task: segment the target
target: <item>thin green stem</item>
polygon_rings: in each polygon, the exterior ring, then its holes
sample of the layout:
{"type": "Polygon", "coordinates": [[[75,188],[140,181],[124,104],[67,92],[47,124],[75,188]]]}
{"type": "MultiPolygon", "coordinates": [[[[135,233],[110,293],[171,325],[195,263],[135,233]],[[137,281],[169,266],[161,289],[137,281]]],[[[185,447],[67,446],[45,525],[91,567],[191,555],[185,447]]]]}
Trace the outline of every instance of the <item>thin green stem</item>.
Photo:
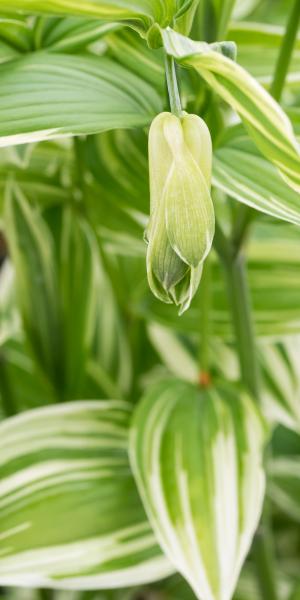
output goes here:
{"type": "Polygon", "coordinates": [[[173,57],[166,55],[165,58],[165,68],[167,85],[170,105],[170,109],[173,114],[177,116],[181,116],[182,112],[181,100],[179,92],[176,71],[175,62],[173,57]]]}
{"type": "Polygon", "coordinates": [[[281,47],[275,69],[275,72],[270,91],[271,95],[279,102],[281,98],[291,59],[296,40],[298,30],[300,21],[300,0],[295,0],[292,7],[281,47]]]}
{"type": "Polygon", "coordinates": [[[259,402],[259,369],[255,344],[255,338],[251,307],[250,295],[247,280],[245,265],[245,259],[242,252],[236,253],[231,240],[226,237],[218,226],[216,235],[215,246],[223,264],[227,287],[227,290],[233,325],[237,350],[239,357],[242,380],[256,401],[259,402]]]}
{"type": "Polygon", "coordinates": [[[261,594],[263,599],[268,600],[277,600],[278,596],[276,586],[276,580],[274,576],[274,566],[272,542],[269,534],[270,530],[266,525],[265,521],[263,520],[255,537],[253,548],[253,555],[261,594]]]}
{"type": "Polygon", "coordinates": [[[2,401],[2,408],[4,413],[6,417],[11,417],[17,413],[17,409],[15,405],[15,401],[11,387],[7,370],[7,366],[5,356],[0,352],[0,389],[2,401]]]}
{"type": "Polygon", "coordinates": [[[255,342],[254,328],[253,324],[249,290],[247,280],[245,265],[245,260],[243,254],[239,253],[230,264],[225,263],[225,269],[229,300],[230,304],[238,354],[239,356],[242,380],[251,393],[256,402],[259,402],[259,372],[255,342]]]}
{"type": "Polygon", "coordinates": [[[201,328],[200,333],[201,337],[200,342],[199,362],[200,366],[200,384],[204,387],[210,384],[210,347],[209,343],[211,332],[211,322],[210,318],[211,300],[211,262],[209,258],[205,261],[201,284],[200,309],[201,310],[200,317],[200,326],[201,328]]]}
{"type": "Polygon", "coordinates": [[[231,238],[233,250],[233,255],[236,256],[239,252],[241,247],[242,247],[249,232],[249,228],[255,216],[255,211],[247,205],[241,204],[237,213],[235,221],[233,226],[231,238]]]}
{"type": "MultiPolygon", "coordinates": [[[[256,401],[260,402],[260,382],[259,365],[257,359],[249,289],[247,281],[245,260],[241,248],[237,251],[232,239],[226,237],[218,224],[216,230],[215,247],[223,263],[235,337],[237,350],[239,357],[242,380],[256,401]]],[[[253,547],[253,555],[256,567],[258,582],[262,600],[278,600],[271,534],[268,520],[264,511],[260,529],[255,539],[253,547]]]]}

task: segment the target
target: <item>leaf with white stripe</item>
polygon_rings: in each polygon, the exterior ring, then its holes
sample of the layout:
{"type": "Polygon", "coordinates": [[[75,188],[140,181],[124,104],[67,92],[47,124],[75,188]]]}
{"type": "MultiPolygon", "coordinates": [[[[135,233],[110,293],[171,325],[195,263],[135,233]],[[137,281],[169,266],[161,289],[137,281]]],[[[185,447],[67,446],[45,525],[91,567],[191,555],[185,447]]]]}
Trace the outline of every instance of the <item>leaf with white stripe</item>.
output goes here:
{"type": "Polygon", "coordinates": [[[300,339],[299,335],[283,337],[279,342],[269,341],[262,342],[259,349],[260,360],[263,378],[262,400],[264,405],[264,411],[269,420],[274,423],[280,423],[300,433],[300,375],[299,371],[300,339]]]}
{"type": "Polygon", "coordinates": [[[290,185],[298,191],[300,190],[300,159],[299,148],[289,119],[279,105],[259,83],[242,67],[219,52],[215,51],[215,47],[202,42],[194,42],[168,28],[163,31],[163,38],[166,51],[183,65],[194,67],[206,81],[239,115],[243,121],[251,137],[265,157],[273,163],[290,185]]]}
{"type": "Polygon", "coordinates": [[[287,185],[274,166],[262,156],[241,126],[235,126],[228,130],[214,153],[213,174],[213,182],[215,186],[240,202],[279,219],[300,225],[300,202],[299,193],[287,185]]]}
{"type": "Polygon", "coordinates": [[[202,600],[229,600],[233,594],[241,568],[248,551],[261,514],[265,487],[265,478],[262,466],[262,453],[265,437],[265,427],[258,411],[249,397],[238,388],[224,386],[201,390],[177,379],[159,384],[148,391],[138,406],[134,415],[131,431],[130,454],[132,467],[144,505],[158,539],[166,554],[192,587],[197,597],[202,600]]]}
{"type": "Polygon", "coordinates": [[[195,0],[140,0],[137,2],[134,0],[81,0],[79,3],[78,0],[11,0],[8,6],[7,0],[0,0],[0,13],[11,15],[22,13],[32,14],[78,16],[82,16],[91,17],[108,21],[127,21],[129,25],[133,26],[139,30],[144,35],[154,23],[158,23],[160,26],[165,27],[170,24],[177,15],[180,19],[180,16],[189,10],[191,5],[195,4],[195,0]]]}
{"type": "Polygon", "coordinates": [[[127,454],[128,421],[131,410],[129,404],[118,401],[84,401],[34,410],[1,422],[0,430],[0,585],[45,586],[74,589],[95,589],[135,585],[162,578],[172,572],[170,565],[159,549],[141,504],[130,469],[127,454]]]}
{"type": "Polygon", "coordinates": [[[272,461],[268,466],[268,493],[277,506],[291,518],[300,523],[300,456],[295,456],[293,457],[280,457],[272,461]]]}
{"type": "Polygon", "coordinates": [[[0,83],[2,91],[0,99],[0,147],[73,135],[90,134],[117,128],[141,127],[150,124],[153,118],[161,109],[161,102],[156,92],[144,81],[140,79],[128,70],[105,57],[83,56],[78,55],[74,56],[42,52],[36,52],[0,65],[0,83]]]}
{"type": "Polygon", "coordinates": [[[99,260],[98,248],[93,232],[88,224],[67,205],[56,207],[57,226],[55,235],[41,213],[30,205],[17,184],[11,183],[8,187],[6,203],[5,227],[8,243],[16,273],[16,292],[26,335],[36,360],[52,384],[60,400],[77,398],[81,396],[85,368],[94,333],[93,328],[96,298],[95,284],[96,270],[99,260]]]}
{"type": "MultiPolygon", "coordinates": [[[[272,82],[274,72],[280,46],[281,46],[285,31],[285,27],[264,23],[250,22],[245,21],[231,23],[228,33],[227,38],[237,44],[238,50],[237,61],[242,67],[248,71],[264,85],[269,86],[272,82]],[[264,60],[258,60],[259,55],[263,55],[264,60]]],[[[298,36],[296,42],[285,83],[285,86],[289,88],[299,86],[300,76],[300,36],[298,36]]]]}

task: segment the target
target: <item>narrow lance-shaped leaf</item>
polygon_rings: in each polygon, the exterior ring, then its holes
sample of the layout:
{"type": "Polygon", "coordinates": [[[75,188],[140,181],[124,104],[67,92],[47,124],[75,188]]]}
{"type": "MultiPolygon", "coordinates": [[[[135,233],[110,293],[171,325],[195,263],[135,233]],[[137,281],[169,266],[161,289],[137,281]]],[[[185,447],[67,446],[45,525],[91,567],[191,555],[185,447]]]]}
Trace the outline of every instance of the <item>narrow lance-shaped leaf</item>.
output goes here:
{"type": "Polygon", "coordinates": [[[262,399],[266,415],[275,424],[279,422],[286,426],[300,433],[300,383],[299,368],[300,336],[286,336],[276,343],[272,341],[263,342],[260,347],[259,353],[263,379],[262,399]]]}
{"type": "Polygon", "coordinates": [[[250,139],[242,126],[234,126],[228,130],[215,151],[213,165],[213,182],[216,187],[235,199],[262,212],[273,216],[279,219],[300,225],[300,204],[298,192],[287,185],[276,169],[259,151],[250,139]]]}
{"type": "Polygon", "coordinates": [[[5,421],[0,426],[0,585],[85,589],[95,589],[135,585],[162,578],[172,572],[170,565],[159,549],[144,512],[130,469],[127,454],[127,436],[130,405],[119,401],[82,402],[78,402],[38,409],[5,421]]]}
{"type": "Polygon", "coordinates": [[[286,457],[280,456],[269,463],[268,468],[268,492],[271,498],[278,507],[291,518],[300,523],[300,458],[297,454],[296,456],[286,457]]]}
{"type": "Polygon", "coordinates": [[[100,259],[96,240],[88,224],[67,207],[62,209],[62,221],[60,245],[57,269],[59,274],[59,300],[61,312],[61,344],[63,351],[63,386],[69,398],[75,399],[81,392],[87,358],[91,348],[95,313],[95,306],[97,301],[95,287],[97,265],[100,259]]]}
{"type": "Polygon", "coordinates": [[[127,128],[147,125],[161,108],[160,100],[157,94],[146,82],[141,80],[126,69],[106,58],[87,56],[71,56],[38,52],[0,66],[0,83],[2,91],[0,102],[0,147],[48,139],[56,137],[89,134],[116,128],[127,128]]]}
{"type": "Polygon", "coordinates": [[[76,0],[12,0],[8,5],[6,0],[0,0],[0,13],[8,15],[13,15],[18,13],[74,16],[81,16],[92,17],[109,21],[127,21],[136,28],[143,34],[155,23],[157,23],[164,28],[171,23],[178,12],[178,16],[190,9],[193,0],[139,0],[139,2],[132,0],[83,0],[79,2],[76,0]]]}
{"type": "Polygon", "coordinates": [[[99,260],[98,249],[93,233],[85,221],[69,207],[59,205],[55,210],[56,222],[61,224],[56,238],[44,217],[30,205],[17,184],[12,184],[8,189],[6,204],[6,217],[5,222],[8,241],[16,274],[17,297],[26,334],[34,354],[35,359],[53,385],[60,399],[72,399],[80,397],[88,354],[91,349],[93,332],[92,324],[96,300],[95,293],[96,268],[99,260]]]}
{"type": "Polygon", "coordinates": [[[58,283],[55,269],[53,240],[47,227],[38,213],[30,207],[19,187],[12,182],[7,189],[5,217],[5,225],[9,248],[16,273],[16,286],[17,296],[25,328],[34,351],[43,368],[50,376],[53,382],[57,382],[60,378],[61,356],[59,339],[60,325],[58,299],[58,283]]]}
{"type": "Polygon", "coordinates": [[[214,90],[238,113],[246,126],[250,135],[261,151],[279,170],[292,187],[300,191],[300,159],[299,148],[293,132],[291,124],[287,116],[277,103],[257,81],[239,65],[203,42],[194,42],[169,29],[163,31],[163,38],[166,51],[177,59],[181,64],[194,67],[214,90]]]}
{"type": "MultiPolygon", "coordinates": [[[[285,33],[285,27],[271,24],[245,21],[239,22],[236,21],[231,23],[228,33],[228,39],[236,43],[238,48],[237,62],[240,64],[265,86],[269,86],[272,82],[274,72],[279,50],[285,33]],[[263,60],[258,60],[258,56],[263,55],[263,60]]],[[[299,74],[300,58],[300,36],[298,36],[296,41],[287,76],[285,82],[285,86],[289,88],[293,87],[296,89],[299,84],[300,72],[299,74]]]]}
{"type": "Polygon", "coordinates": [[[224,386],[200,391],[195,387],[177,380],[158,384],[146,393],[134,415],[131,432],[130,453],[132,466],[143,502],[160,544],[172,562],[187,580],[200,600],[228,600],[232,597],[242,565],[250,546],[261,512],[265,486],[265,478],[262,466],[262,453],[265,436],[265,429],[258,411],[249,397],[238,388],[224,386]]]}

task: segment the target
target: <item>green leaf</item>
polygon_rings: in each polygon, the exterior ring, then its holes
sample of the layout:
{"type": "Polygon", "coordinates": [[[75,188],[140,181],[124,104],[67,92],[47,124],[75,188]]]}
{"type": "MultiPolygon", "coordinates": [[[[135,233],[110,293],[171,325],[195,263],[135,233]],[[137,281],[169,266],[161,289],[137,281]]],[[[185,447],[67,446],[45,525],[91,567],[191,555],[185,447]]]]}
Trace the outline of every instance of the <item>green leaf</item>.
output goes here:
{"type": "Polygon", "coordinates": [[[18,335],[20,328],[20,321],[18,312],[16,308],[14,282],[14,272],[10,260],[6,260],[1,266],[0,275],[0,321],[1,325],[0,342],[0,347],[4,344],[6,340],[18,335]]]}
{"type": "Polygon", "coordinates": [[[169,28],[163,31],[163,38],[166,51],[183,65],[194,67],[214,90],[237,112],[243,121],[251,137],[265,157],[277,167],[282,175],[295,190],[300,191],[300,157],[298,145],[294,136],[291,124],[287,116],[266,90],[239,65],[203,42],[194,42],[176,33],[169,28]]]}
{"type": "Polygon", "coordinates": [[[215,186],[237,200],[264,213],[300,226],[300,194],[287,185],[274,166],[263,157],[240,126],[236,126],[228,130],[214,153],[213,174],[213,182],[215,186]]]}
{"type": "Polygon", "coordinates": [[[80,395],[84,377],[84,371],[93,336],[93,325],[96,297],[94,286],[96,276],[95,271],[99,259],[97,245],[93,235],[87,224],[73,213],[70,207],[59,208],[56,214],[57,221],[58,239],[54,237],[48,224],[37,210],[32,208],[17,185],[11,183],[7,193],[5,226],[13,262],[16,272],[16,290],[25,330],[36,360],[52,383],[59,399],[74,398],[80,395]]]}
{"type": "Polygon", "coordinates": [[[53,388],[49,382],[45,377],[34,360],[33,360],[28,347],[24,342],[23,335],[18,337],[7,339],[0,349],[0,397],[4,415],[7,416],[26,410],[49,404],[53,404],[57,402],[57,397],[53,388]]]}
{"type": "Polygon", "coordinates": [[[14,184],[9,184],[7,192],[6,205],[5,225],[12,259],[16,272],[17,295],[25,328],[28,334],[31,344],[40,363],[46,372],[50,373],[53,381],[57,381],[60,370],[60,340],[59,335],[60,327],[58,301],[57,297],[58,289],[58,283],[55,270],[53,241],[49,230],[37,211],[32,210],[18,187],[14,184]]]}
{"type": "Polygon", "coordinates": [[[78,589],[98,589],[135,585],[162,578],[172,572],[170,565],[158,548],[142,507],[130,470],[127,454],[127,430],[130,406],[120,401],[75,402],[73,403],[34,410],[5,421],[0,426],[1,485],[0,490],[0,584],[5,585],[78,589]]]}
{"type": "Polygon", "coordinates": [[[0,82],[3,93],[0,100],[0,146],[24,143],[57,137],[94,133],[115,128],[127,128],[147,125],[161,108],[159,97],[149,85],[124,68],[104,57],[80,56],[71,56],[38,52],[0,66],[0,82]]]}
{"type": "Polygon", "coordinates": [[[82,0],[80,3],[76,0],[12,0],[8,8],[6,0],[0,0],[0,13],[9,15],[21,13],[54,15],[79,16],[83,16],[92,17],[109,21],[127,21],[143,32],[146,32],[154,23],[158,23],[160,26],[164,27],[170,24],[175,16],[184,12],[190,7],[191,2],[186,0],[140,0],[137,2],[133,0],[82,0]]]}
{"type": "MultiPolygon", "coordinates": [[[[253,238],[247,248],[248,279],[250,288],[256,334],[260,336],[281,336],[300,332],[300,311],[299,307],[300,289],[299,271],[300,267],[300,258],[299,235],[298,228],[278,222],[268,224],[256,224],[253,230],[253,238]]],[[[134,299],[133,307],[136,313],[151,321],[173,328],[177,332],[195,334],[199,329],[199,316],[201,312],[201,286],[189,311],[178,319],[176,311],[170,306],[165,306],[151,297],[147,290],[146,279],[142,288],[141,281],[144,272],[142,264],[137,277],[132,284],[131,293],[134,299]]],[[[230,311],[222,272],[215,256],[212,254],[212,280],[211,317],[213,324],[213,335],[229,341],[233,341],[233,335],[230,311]]]]}
{"type": "Polygon", "coordinates": [[[85,47],[95,41],[99,41],[110,32],[120,28],[120,24],[103,22],[93,19],[84,18],[80,19],[76,17],[59,18],[55,19],[52,17],[43,21],[39,30],[38,42],[40,48],[46,48],[55,52],[72,52],[85,47]]]}
{"type": "Polygon", "coordinates": [[[226,386],[202,390],[177,380],[158,384],[147,392],[135,412],[131,430],[130,453],[132,468],[148,515],[158,539],[167,556],[190,584],[198,598],[202,600],[229,600],[232,596],[240,570],[250,546],[261,512],[264,494],[265,480],[262,464],[262,452],[265,434],[261,418],[249,397],[241,390],[226,386]]]}
{"type": "MultiPolygon", "coordinates": [[[[276,62],[285,31],[284,27],[264,23],[248,22],[231,23],[228,33],[227,38],[237,44],[238,50],[237,61],[242,67],[248,71],[264,85],[269,86],[272,81],[276,62]],[[259,61],[257,57],[263,55],[264,59],[259,61]]],[[[289,88],[296,88],[299,84],[300,56],[300,36],[298,36],[293,53],[293,54],[285,84],[289,88]]]]}
{"type": "Polygon", "coordinates": [[[262,398],[266,414],[271,421],[276,423],[280,423],[300,433],[300,388],[299,365],[300,340],[299,336],[287,336],[276,343],[268,341],[262,343],[259,351],[263,378],[263,389],[262,398]]]}
{"type": "MultiPolygon", "coordinates": [[[[70,209],[66,208],[62,213],[62,218],[58,265],[60,320],[61,324],[60,341],[63,357],[63,386],[67,391],[68,397],[78,397],[82,388],[85,369],[93,338],[97,298],[97,293],[95,288],[96,272],[99,260],[97,244],[94,235],[87,223],[81,219],[70,209]]],[[[103,289],[99,289],[98,293],[103,293],[103,289]]]]}
{"type": "Polygon", "coordinates": [[[131,351],[126,333],[124,321],[110,280],[108,274],[105,270],[103,264],[99,263],[97,270],[95,284],[96,306],[95,317],[92,324],[93,328],[93,347],[94,367],[90,364],[90,373],[97,383],[97,380],[103,388],[103,373],[101,373],[101,367],[105,373],[109,375],[114,386],[118,391],[119,395],[128,394],[130,388],[132,376],[131,351]]]}
{"type": "Polygon", "coordinates": [[[294,457],[279,457],[270,462],[268,466],[268,493],[278,507],[291,518],[300,523],[300,459],[298,455],[294,457]]]}
{"type": "Polygon", "coordinates": [[[154,51],[149,48],[144,41],[132,31],[124,29],[109,35],[106,39],[110,53],[114,58],[141,78],[147,81],[157,89],[164,98],[165,95],[165,73],[163,59],[163,52],[161,49],[154,51]]]}

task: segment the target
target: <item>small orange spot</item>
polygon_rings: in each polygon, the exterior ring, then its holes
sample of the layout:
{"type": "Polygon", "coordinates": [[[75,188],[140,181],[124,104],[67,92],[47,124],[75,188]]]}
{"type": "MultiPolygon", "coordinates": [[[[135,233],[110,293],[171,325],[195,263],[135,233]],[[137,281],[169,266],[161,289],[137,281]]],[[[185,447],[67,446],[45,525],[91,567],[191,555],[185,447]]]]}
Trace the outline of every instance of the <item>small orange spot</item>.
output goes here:
{"type": "Polygon", "coordinates": [[[200,373],[199,378],[199,382],[200,386],[205,388],[206,387],[210,386],[212,382],[210,374],[207,372],[204,371],[200,373]]]}

